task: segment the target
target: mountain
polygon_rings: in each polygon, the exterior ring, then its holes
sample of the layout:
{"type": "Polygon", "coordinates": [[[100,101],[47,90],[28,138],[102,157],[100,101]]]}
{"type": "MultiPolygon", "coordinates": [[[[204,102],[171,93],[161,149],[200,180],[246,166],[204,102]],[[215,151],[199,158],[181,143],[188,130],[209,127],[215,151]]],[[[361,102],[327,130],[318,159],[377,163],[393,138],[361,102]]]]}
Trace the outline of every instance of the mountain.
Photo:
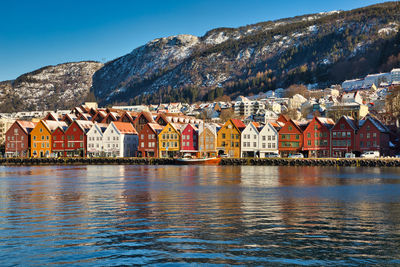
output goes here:
{"type": "Polygon", "coordinates": [[[113,103],[153,103],[173,101],[193,101],[207,99],[211,100],[223,94],[234,96],[238,94],[249,94],[290,85],[294,83],[312,84],[317,83],[322,86],[365,75],[372,72],[387,71],[400,63],[400,37],[399,33],[400,21],[400,4],[396,1],[348,11],[336,11],[302,16],[274,21],[263,22],[238,28],[220,28],[209,31],[204,36],[180,35],[156,39],[134,50],[130,53],[107,63],[94,74],[92,89],[102,104],[113,103]]]}
{"type": "Polygon", "coordinates": [[[285,88],[292,84],[317,84],[321,87],[342,82],[346,79],[362,77],[369,73],[384,72],[400,66],[400,2],[387,2],[349,11],[334,11],[258,23],[237,28],[219,28],[208,31],[204,36],[180,35],[155,39],[125,55],[104,64],[89,61],[48,66],[23,75],[12,81],[0,82],[0,111],[66,108],[79,104],[86,98],[94,98],[93,93],[101,105],[117,103],[136,104],[183,101],[188,102],[203,100],[212,100],[223,95],[234,97],[240,94],[247,95],[281,87],[285,88]]]}
{"type": "Polygon", "coordinates": [[[91,61],[83,61],[81,62],[76,62],[60,64],[55,66],[47,66],[29,73],[23,74],[16,79],[11,81],[0,82],[0,112],[9,112],[25,110],[49,110],[70,108],[79,104],[90,94],[90,89],[92,85],[92,75],[104,65],[102,63],[91,61]]]}

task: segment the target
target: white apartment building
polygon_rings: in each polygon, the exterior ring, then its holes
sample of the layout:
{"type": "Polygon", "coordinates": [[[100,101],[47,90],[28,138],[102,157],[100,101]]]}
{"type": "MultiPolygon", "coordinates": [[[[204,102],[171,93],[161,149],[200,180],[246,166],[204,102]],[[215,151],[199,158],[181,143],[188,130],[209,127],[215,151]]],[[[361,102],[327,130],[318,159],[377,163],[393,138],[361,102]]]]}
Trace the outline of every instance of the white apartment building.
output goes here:
{"type": "Polygon", "coordinates": [[[265,103],[260,101],[251,101],[246,98],[240,101],[236,101],[234,105],[234,112],[236,116],[249,116],[256,113],[260,110],[265,109],[265,103]]]}
{"type": "Polygon", "coordinates": [[[390,74],[391,74],[391,77],[392,83],[396,84],[400,84],[400,68],[395,68],[397,69],[393,69],[390,74]]]}

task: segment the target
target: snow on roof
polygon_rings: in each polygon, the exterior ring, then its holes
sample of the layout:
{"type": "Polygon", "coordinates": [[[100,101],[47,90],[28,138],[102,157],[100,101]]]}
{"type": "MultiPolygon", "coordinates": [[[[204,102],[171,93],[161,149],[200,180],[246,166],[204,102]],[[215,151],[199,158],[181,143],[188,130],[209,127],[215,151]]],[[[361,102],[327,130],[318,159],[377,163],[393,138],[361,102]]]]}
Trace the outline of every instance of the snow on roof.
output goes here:
{"type": "Polygon", "coordinates": [[[92,121],[80,120],[76,120],[75,123],[77,123],[80,128],[86,133],[92,128],[93,124],[93,122],[92,121]]]}
{"type": "Polygon", "coordinates": [[[353,118],[349,116],[343,115],[345,116],[342,116],[351,127],[355,130],[357,130],[357,124],[356,126],[355,122],[354,118],[353,118]]]}
{"type": "Polygon", "coordinates": [[[157,133],[161,132],[164,127],[160,125],[157,123],[148,123],[148,125],[153,131],[157,133]]]}
{"type": "Polygon", "coordinates": [[[26,121],[17,120],[17,123],[22,127],[25,132],[29,134],[37,124],[36,122],[26,121]]]}
{"type": "Polygon", "coordinates": [[[68,126],[65,122],[59,121],[43,120],[42,121],[48,129],[52,132],[55,130],[59,127],[68,127],[68,126]]]}

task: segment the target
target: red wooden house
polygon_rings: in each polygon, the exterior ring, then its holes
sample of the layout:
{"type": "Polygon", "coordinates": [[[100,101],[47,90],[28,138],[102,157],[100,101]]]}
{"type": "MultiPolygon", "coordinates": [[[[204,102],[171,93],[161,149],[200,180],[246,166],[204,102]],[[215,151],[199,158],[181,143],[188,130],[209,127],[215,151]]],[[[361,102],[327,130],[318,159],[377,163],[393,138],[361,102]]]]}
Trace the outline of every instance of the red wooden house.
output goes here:
{"type": "Polygon", "coordinates": [[[181,153],[189,153],[193,155],[194,157],[198,152],[198,137],[199,131],[197,127],[195,125],[191,124],[187,124],[182,128],[181,133],[181,153]]]}
{"type": "Polygon", "coordinates": [[[71,157],[79,156],[81,157],[85,157],[87,153],[87,133],[93,125],[92,121],[75,120],[65,131],[65,152],[66,156],[71,157]]]}
{"type": "Polygon", "coordinates": [[[67,156],[65,149],[65,143],[66,145],[65,138],[65,132],[68,127],[64,126],[59,126],[58,128],[53,131],[51,135],[52,141],[52,152],[58,156],[59,157],[63,157],[67,156]]]}
{"type": "Polygon", "coordinates": [[[279,131],[279,151],[282,157],[286,157],[293,154],[302,152],[303,148],[303,130],[307,127],[306,123],[299,122],[289,119],[285,124],[279,131]]]}
{"type": "Polygon", "coordinates": [[[156,123],[147,123],[139,133],[139,145],[138,150],[141,157],[158,157],[159,153],[158,152],[158,136],[161,131],[162,131],[163,127],[156,123]]]}
{"type": "Polygon", "coordinates": [[[28,121],[24,121],[16,120],[12,125],[7,131],[5,135],[5,153],[6,157],[30,157],[30,133],[35,127],[37,123],[28,121]]]}
{"type": "Polygon", "coordinates": [[[307,152],[309,157],[319,157],[317,158],[326,157],[330,157],[330,131],[335,124],[333,120],[328,118],[318,117],[314,117],[303,132],[304,140],[303,150],[307,152]]]}
{"type": "Polygon", "coordinates": [[[356,135],[356,151],[362,153],[369,151],[379,151],[381,156],[387,156],[391,155],[390,138],[390,132],[388,128],[376,118],[368,114],[364,119],[359,122],[359,128],[356,135]]]}
{"type": "Polygon", "coordinates": [[[356,135],[357,129],[356,121],[352,117],[346,116],[342,116],[336,123],[334,127],[331,130],[331,157],[344,157],[346,153],[353,152],[356,148],[356,135]]]}

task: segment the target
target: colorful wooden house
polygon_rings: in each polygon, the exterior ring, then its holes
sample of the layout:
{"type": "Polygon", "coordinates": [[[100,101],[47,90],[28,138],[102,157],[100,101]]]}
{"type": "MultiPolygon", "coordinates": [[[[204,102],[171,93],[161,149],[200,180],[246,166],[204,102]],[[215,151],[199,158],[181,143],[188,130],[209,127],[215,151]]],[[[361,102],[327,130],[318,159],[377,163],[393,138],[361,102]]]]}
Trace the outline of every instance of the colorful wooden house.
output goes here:
{"type": "Polygon", "coordinates": [[[200,157],[216,157],[217,155],[217,133],[221,126],[214,124],[203,123],[199,128],[199,139],[198,137],[199,149],[200,157]]]}
{"type": "Polygon", "coordinates": [[[158,137],[158,141],[159,157],[162,158],[171,158],[176,157],[180,155],[180,138],[181,140],[180,131],[180,125],[171,123],[168,123],[159,134],[158,137]]]}
{"type": "Polygon", "coordinates": [[[67,157],[86,157],[87,153],[87,132],[91,129],[93,125],[93,121],[79,120],[75,120],[65,131],[65,153],[67,157]]]}
{"type": "Polygon", "coordinates": [[[285,124],[279,131],[279,152],[282,157],[287,157],[293,154],[297,153],[301,153],[303,149],[303,131],[306,127],[306,122],[299,122],[289,119],[285,124]]]}
{"type": "Polygon", "coordinates": [[[109,157],[132,157],[137,155],[138,143],[138,134],[137,132],[131,123],[119,122],[111,122],[108,126],[103,135],[103,144],[105,155],[109,157]]]}
{"type": "Polygon", "coordinates": [[[345,154],[351,152],[355,151],[356,147],[356,133],[358,129],[356,122],[352,117],[346,116],[342,116],[336,123],[331,130],[331,157],[345,157],[345,154]]]}
{"type": "Polygon", "coordinates": [[[308,157],[315,157],[319,158],[324,157],[330,157],[330,131],[335,124],[333,120],[328,118],[320,117],[314,117],[304,131],[304,143],[303,150],[308,152],[308,157]]]}
{"type": "Polygon", "coordinates": [[[193,156],[198,156],[198,147],[199,131],[197,127],[193,124],[188,124],[184,125],[181,129],[181,149],[180,151],[182,155],[186,154],[190,154],[193,156]]]}
{"type": "Polygon", "coordinates": [[[59,126],[52,132],[51,136],[52,140],[52,151],[53,155],[59,157],[63,157],[67,156],[65,150],[65,132],[67,128],[67,126],[59,126]]]}
{"type": "Polygon", "coordinates": [[[148,158],[149,157],[157,157],[159,156],[158,147],[158,136],[164,127],[156,123],[147,123],[143,128],[141,132],[139,132],[139,145],[138,150],[139,152],[139,156],[148,158]]]}
{"type": "Polygon", "coordinates": [[[48,157],[52,156],[52,138],[51,136],[53,131],[57,129],[59,126],[64,127],[68,125],[64,122],[54,121],[50,121],[40,120],[31,132],[31,157],[48,157]]]}
{"type": "Polygon", "coordinates": [[[360,153],[363,153],[367,151],[378,151],[380,154],[380,156],[392,156],[393,152],[391,151],[390,140],[390,132],[388,128],[380,121],[376,118],[370,115],[369,114],[359,122],[359,128],[356,135],[356,145],[355,150],[360,153]]]}
{"type": "Polygon", "coordinates": [[[5,135],[5,153],[6,157],[30,157],[30,133],[35,127],[37,123],[34,122],[17,120],[11,126],[7,131],[5,135]]]}
{"type": "Polygon", "coordinates": [[[234,157],[239,158],[241,155],[241,132],[247,127],[241,120],[237,119],[229,119],[220,129],[217,134],[217,150],[219,155],[224,154],[230,157],[234,157]]]}
{"type": "Polygon", "coordinates": [[[109,125],[105,124],[95,122],[91,128],[87,133],[87,155],[90,157],[98,157],[105,156],[105,154],[103,144],[103,135],[108,126],[109,125]]]}

